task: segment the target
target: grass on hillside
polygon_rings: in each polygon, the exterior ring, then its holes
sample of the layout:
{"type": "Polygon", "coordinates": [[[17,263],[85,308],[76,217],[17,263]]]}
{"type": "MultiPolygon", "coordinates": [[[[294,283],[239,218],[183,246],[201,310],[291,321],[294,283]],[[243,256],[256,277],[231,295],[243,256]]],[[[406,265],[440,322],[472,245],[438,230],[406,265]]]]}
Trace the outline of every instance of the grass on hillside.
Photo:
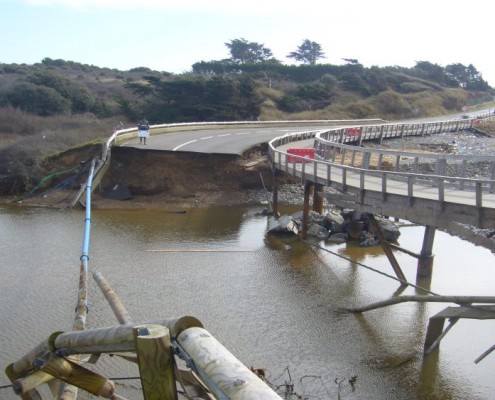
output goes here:
{"type": "MultiPolygon", "coordinates": [[[[14,178],[16,182],[22,181],[22,184],[15,184],[24,190],[34,186],[43,173],[42,163],[44,159],[57,153],[86,143],[97,142],[102,142],[107,139],[121,122],[118,118],[100,119],[91,114],[65,116],[41,117],[25,113],[19,110],[11,108],[0,109],[0,180],[14,178]]],[[[129,123],[124,123],[125,126],[133,126],[129,123]]]]}

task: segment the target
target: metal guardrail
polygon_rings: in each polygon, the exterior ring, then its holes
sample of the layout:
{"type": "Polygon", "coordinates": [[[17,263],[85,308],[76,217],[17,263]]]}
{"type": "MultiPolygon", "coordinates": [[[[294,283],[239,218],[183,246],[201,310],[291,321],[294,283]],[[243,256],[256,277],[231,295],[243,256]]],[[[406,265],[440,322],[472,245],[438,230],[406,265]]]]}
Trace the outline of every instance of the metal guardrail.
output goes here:
{"type": "MultiPolygon", "coordinates": [[[[358,121],[351,119],[349,120],[316,120],[282,121],[246,121],[202,122],[178,123],[153,125],[149,128],[154,132],[165,133],[185,130],[214,129],[220,127],[233,127],[237,126],[248,127],[273,126],[313,125],[351,125],[358,121]]],[[[131,139],[137,135],[137,127],[131,128],[115,129],[108,139],[103,144],[101,151],[100,158],[96,165],[94,175],[95,183],[94,188],[100,182],[108,167],[112,146],[122,141],[131,139]]],[[[72,201],[71,208],[82,199],[84,189],[82,186],[81,189],[72,201]]],[[[367,119],[363,120],[358,120],[362,124],[379,122],[384,120],[378,119],[367,119]]]]}
{"type": "MultiPolygon", "coordinates": [[[[485,225],[480,220],[484,209],[495,210],[495,156],[471,156],[437,155],[365,148],[358,146],[365,140],[382,140],[388,138],[400,138],[413,135],[420,136],[472,128],[480,118],[471,119],[407,124],[403,123],[360,126],[288,134],[274,139],[269,143],[269,158],[276,168],[294,176],[320,184],[334,187],[345,193],[361,194],[356,200],[359,203],[367,192],[380,192],[384,202],[388,195],[397,195],[406,197],[407,203],[412,204],[415,198],[433,200],[442,204],[450,203],[475,208],[471,212],[478,215],[476,226],[485,225]],[[316,159],[305,158],[302,163],[283,150],[297,142],[314,138],[316,159]],[[470,165],[488,163],[487,176],[469,179],[466,175],[470,165]],[[431,171],[421,170],[422,165],[428,165],[431,171]],[[388,157],[393,159],[392,163],[383,161],[388,157]],[[406,161],[408,165],[405,171],[401,171],[406,161]],[[351,142],[358,144],[354,146],[346,144],[351,142]],[[464,196],[458,195],[461,190],[464,196]]],[[[492,115],[484,119],[493,119],[492,115]]]]}

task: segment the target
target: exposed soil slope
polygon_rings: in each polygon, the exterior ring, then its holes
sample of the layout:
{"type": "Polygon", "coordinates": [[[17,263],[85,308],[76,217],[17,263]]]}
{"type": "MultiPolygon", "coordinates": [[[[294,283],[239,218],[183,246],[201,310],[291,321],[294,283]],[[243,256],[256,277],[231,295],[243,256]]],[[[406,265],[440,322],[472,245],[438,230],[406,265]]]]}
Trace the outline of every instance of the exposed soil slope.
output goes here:
{"type": "MultiPolygon", "coordinates": [[[[150,208],[174,206],[202,206],[249,203],[249,191],[263,189],[264,184],[269,191],[272,187],[273,175],[266,158],[265,149],[261,146],[252,149],[241,157],[234,155],[155,151],[135,148],[113,147],[109,168],[100,184],[96,185],[93,197],[93,207],[98,208],[150,208]],[[112,189],[118,186],[128,188],[133,198],[126,201],[111,199],[112,189]]],[[[57,181],[52,183],[52,189],[48,188],[22,200],[23,205],[31,205],[65,207],[69,204],[77,192],[85,183],[88,167],[88,160],[97,155],[100,148],[95,147],[73,150],[48,161],[46,168],[47,174],[56,169],[69,168],[80,165],[85,165],[84,171],[72,187],[61,190],[52,190],[57,181]]],[[[290,183],[295,181],[289,177],[277,176],[278,183],[290,183]]]]}

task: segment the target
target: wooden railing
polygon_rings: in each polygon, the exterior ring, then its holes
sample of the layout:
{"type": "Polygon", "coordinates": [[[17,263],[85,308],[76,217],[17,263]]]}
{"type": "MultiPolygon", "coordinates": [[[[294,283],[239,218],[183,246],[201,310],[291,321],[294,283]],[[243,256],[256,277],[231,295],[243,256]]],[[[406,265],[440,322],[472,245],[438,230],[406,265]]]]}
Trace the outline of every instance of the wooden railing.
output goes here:
{"type": "MultiPolygon", "coordinates": [[[[386,139],[410,136],[423,136],[468,129],[479,123],[480,118],[420,123],[367,125],[296,133],[276,138],[269,143],[269,157],[275,168],[302,179],[323,185],[336,188],[342,192],[353,195],[355,203],[363,203],[364,197],[372,192],[379,193],[380,202],[386,202],[389,195],[400,195],[406,204],[412,205],[417,198],[439,202],[441,211],[447,204],[455,205],[461,222],[469,223],[481,227],[493,227],[495,210],[495,156],[432,154],[395,151],[378,148],[366,148],[360,146],[363,141],[374,140],[381,144],[386,139]],[[297,147],[299,141],[314,140],[315,159],[307,158],[302,163],[300,158],[293,157],[286,151],[291,147],[297,147]],[[477,178],[467,177],[475,169],[477,178]],[[459,206],[465,210],[459,212],[459,206]],[[471,216],[462,217],[463,213],[471,216]]],[[[493,115],[486,115],[483,119],[493,119],[493,115]]]]}

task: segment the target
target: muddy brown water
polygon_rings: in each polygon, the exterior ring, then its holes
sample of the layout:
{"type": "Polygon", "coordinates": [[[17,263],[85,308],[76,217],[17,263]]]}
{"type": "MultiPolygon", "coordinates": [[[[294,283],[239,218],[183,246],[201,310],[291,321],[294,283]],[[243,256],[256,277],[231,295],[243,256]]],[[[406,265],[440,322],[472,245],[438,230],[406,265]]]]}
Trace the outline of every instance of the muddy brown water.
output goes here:
{"type": "MultiPolygon", "coordinates": [[[[473,360],[495,343],[495,321],[459,321],[442,341],[439,351],[423,359],[422,350],[428,319],[448,305],[406,303],[358,315],[338,313],[338,308],[366,304],[393,296],[399,287],[395,281],[352,262],[357,262],[392,275],[392,270],[379,247],[362,248],[354,243],[335,245],[320,243],[328,252],[291,237],[266,236],[266,217],[258,215],[262,207],[188,208],[184,214],[161,210],[95,210],[92,214],[89,268],[91,272],[101,272],[113,287],[136,322],[185,315],[193,315],[245,365],[265,368],[272,384],[283,387],[287,381],[302,398],[340,399],[491,399],[495,390],[495,352],[476,365],[473,360]],[[348,380],[357,377],[353,386],[348,380]]],[[[0,211],[1,280],[0,285],[0,360],[2,370],[56,330],[71,330],[76,299],[84,220],[84,211],[9,207],[1,206],[0,211]]],[[[437,231],[434,248],[435,258],[433,279],[419,283],[442,295],[495,295],[495,257],[490,251],[437,231]]],[[[94,281],[90,279],[88,329],[118,324],[110,308],[94,281]]],[[[109,378],[138,376],[136,367],[104,355],[95,368],[109,378]]],[[[423,227],[401,227],[400,245],[414,251],[420,251],[423,227]]],[[[142,399],[139,380],[118,381],[117,392],[129,399],[142,399]]],[[[408,280],[416,284],[416,260],[403,253],[395,252],[408,280]]],[[[10,389],[0,389],[0,399],[18,399],[10,389]]],[[[419,294],[415,288],[408,288],[402,294],[419,294]]],[[[295,212],[297,207],[283,207],[282,212],[295,212]]],[[[3,375],[0,385],[8,385],[8,379],[3,375]]],[[[89,395],[81,394],[80,399],[91,399],[89,395]]]]}

